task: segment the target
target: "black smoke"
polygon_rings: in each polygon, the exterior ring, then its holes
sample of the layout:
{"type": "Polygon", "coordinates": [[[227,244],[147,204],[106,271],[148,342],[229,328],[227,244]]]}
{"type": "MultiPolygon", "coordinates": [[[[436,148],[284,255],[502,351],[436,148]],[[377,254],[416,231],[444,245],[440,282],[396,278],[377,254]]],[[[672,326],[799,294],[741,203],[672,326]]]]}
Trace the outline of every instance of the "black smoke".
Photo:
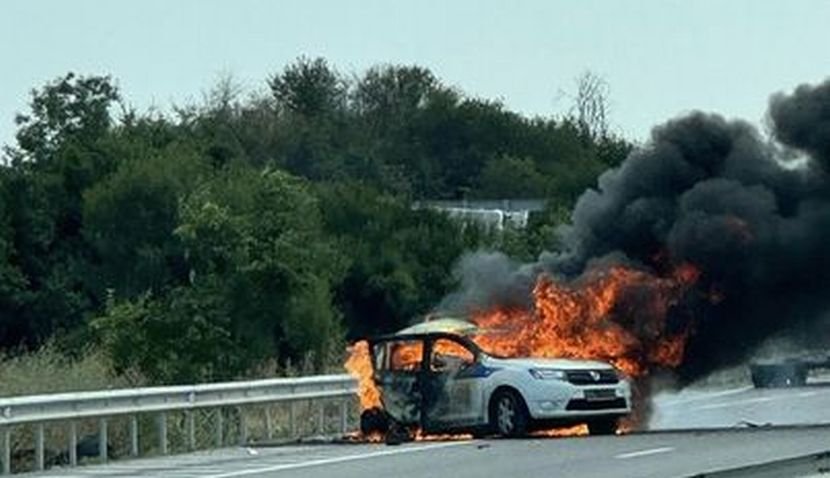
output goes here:
{"type": "Polygon", "coordinates": [[[536,276],[543,271],[567,281],[600,264],[619,263],[632,264],[660,275],[683,263],[694,263],[702,273],[696,286],[668,317],[675,327],[692,330],[685,361],[677,372],[681,381],[691,381],[718,368],[744,361],[763,340],[780,333],[806,336],[797,332],[816,327],[830,309],[830,80],[817,86],[800,86],[791,94],[777,94],[771,98],[769,114],[773,138],[765,138],[750,124],[700,112],[691,113],[654,128],[649,143],[634,152],[619,167],[601,174],[597,187],[583,193],[572,212],[571,223],[559,231],[562,251],[543,254],[536,264],[516,266],[495,254],[473,255],[464,259],[459,267],[462,289],[442,305],[470,307],[517,301],[516,296],[528,297],[536,276]]]}

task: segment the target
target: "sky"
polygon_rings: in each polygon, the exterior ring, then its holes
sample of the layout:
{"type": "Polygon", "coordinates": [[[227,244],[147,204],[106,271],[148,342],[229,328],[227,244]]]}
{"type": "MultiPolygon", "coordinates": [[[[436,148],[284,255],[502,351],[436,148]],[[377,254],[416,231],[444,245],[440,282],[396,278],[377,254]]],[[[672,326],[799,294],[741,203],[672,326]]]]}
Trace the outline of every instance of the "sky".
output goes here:
{"type": "Polygon", "coordinates": [[[500,100],[509,108],[530,116],[562,115],[570,109],[577,78],[587,70],[603,77],[609,86],[610,122],[614,131],[633,141],[646,141],[651,127],[683,113],[698,109],[762,123],[769,95],[805,83],[816,83],[830,76],[830,0],[761,1],[697,0],[693,1],[505,0],[314,0],[292,1],[240,0],[1,0],[0,5],[0,144],[13,142],[15,113],[26,112],[30,91],[67,72],[112,75],[130,105],[142,111],[153,108],[168,112],[172,104],[193,103],[227,74],[249,91],[263,89],[267,79],[300,56],[324,57],[341,72],[355,75],[376,64],[416,64],[431,69],[443,82],[476,97],[500,100]]]}

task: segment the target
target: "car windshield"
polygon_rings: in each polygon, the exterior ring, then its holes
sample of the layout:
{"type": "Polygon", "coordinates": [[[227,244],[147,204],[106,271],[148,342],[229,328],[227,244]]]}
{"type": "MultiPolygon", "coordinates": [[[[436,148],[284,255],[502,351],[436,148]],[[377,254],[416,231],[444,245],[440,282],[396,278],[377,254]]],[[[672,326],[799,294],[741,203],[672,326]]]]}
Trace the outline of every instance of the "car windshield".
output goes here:
{"type": "Polygon", "coordinates": [[[467,336],[482,352],[491,357],[502,359],[508,358],[513,355],[507,350],[505,350],[503,338],[507,332],[500,330],[479,330],[478,332],[467,336]]]}

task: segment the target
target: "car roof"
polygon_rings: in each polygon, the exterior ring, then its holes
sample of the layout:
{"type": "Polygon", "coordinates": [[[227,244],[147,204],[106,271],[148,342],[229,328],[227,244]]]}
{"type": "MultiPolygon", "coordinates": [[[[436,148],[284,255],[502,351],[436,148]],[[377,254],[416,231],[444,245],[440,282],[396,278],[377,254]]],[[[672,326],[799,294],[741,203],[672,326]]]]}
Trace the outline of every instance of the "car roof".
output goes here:
{"type": "Polygon", "coordinates": [[[429,319],[401,330],[392,335],[425,335],[437,333],[443,333],[459,335],[466,335],[476,333],[478,329],[476,325],[465,320],[451,317],[443,317],[441,318],[429,319]]]}
{"type": "Polygon", "coordinates": [[[450,332],[430,332],[426,333],[406,334],[399,333],[373,337],[368,339],[373,355],[375,345],[393,342],[398,342],[417,341],[421,342],[434,341],[443,338],[458,342],[471,349],[474,353],[478,354],[482,352],[481,348],[472,340],[468,336],[450,332]]]}

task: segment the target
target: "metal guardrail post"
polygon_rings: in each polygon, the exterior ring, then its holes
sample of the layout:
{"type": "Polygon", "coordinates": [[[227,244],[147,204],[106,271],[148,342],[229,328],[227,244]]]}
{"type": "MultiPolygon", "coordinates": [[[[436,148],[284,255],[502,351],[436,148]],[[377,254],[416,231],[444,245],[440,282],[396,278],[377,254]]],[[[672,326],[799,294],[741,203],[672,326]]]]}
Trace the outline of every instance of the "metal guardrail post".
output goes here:
{"type": "Polygon", "coordinates": [[[215,440],[215,444],[217,448],[223,447],[224,441],[223,430],[224,426],[223,421],[223,411],[221,407],[216,409],[216,417],[215,440]]]}
{"type": "Polygon", "coordinates": [[[69,441],[68,448],[69,465],[73,467],[77,466],[77,422],[73,420],[69,425],[69,441]]]}
{"type": "Polygon", "coordinates": [[[243,407],[238,407],[239,425],[239,442],[240,446],[246,446],[248,439],[248,431],[246,422],[245,417],[245,412],[243,407]]]}
{"type": "Polygon", "coordinates": [[[289,430],[290,438],[294,438],[296,435],[296,408],[295,401],[289,401],[289,430]]]}
{"type": "Polygon", "coordinates": [[[273,438],[273,427],[271,409],[269,405],[266,405],[264,408],[265,421],[266,431],[266,435],[269,440],[273,438]]]}
{"type": "Polygon", "coordinates": [[[195,418],[194,413],[191,409],[185,412],[186,419],[186,423],[188,442],[188,449],[192,451],[196,449],[195,423],[195,418]]]}
{"type": "Polygon", "coordinates": [[[2,472],[5,476],[11,473],[11,431],[10,427],[3,427],[1,435],[2,435],[2,472]]]}
{"type": "Polygon", "coordinates": [[[320,435],[325,434],[325,409],[326,403],[323,401],[321,401],[318,410],[318,417],[317,430],[320,435]]]}
{"type": "Polygon", "coordinates": [[[106,418],[101,418],[99,421],[99,441],[98,445],[99,449],[99,457],[102,463],[106,463],[108,459],[108,423],[106,418]]]}
{"type": "Polygon", "coordinates": [[[130,418],[129,432],[130,434],[130,456],[135,457],[139,456],[139,432],[138,419],[137,415],[131,415],[130,418]]]}
{"type": "Polygon", "coordinates": [[[164,455],[168,455],[168,448],[167,425],[167,416],[166,412],[160,412],[158,416],[158,428],[159,448],[160,454],[164,455]]]}
{"type": "Polygon", "coordinates": [[[45,427],[43,423],[36,424],[35,437],[35,471],[43,471],[45,467],[44,456],[45,427]]]}
{"type": "Polygon", "coordinates": [[[342,400],[340,403],[340,428],[341,434],[345,434],[348,430],[348,401],[342,400]]]}

